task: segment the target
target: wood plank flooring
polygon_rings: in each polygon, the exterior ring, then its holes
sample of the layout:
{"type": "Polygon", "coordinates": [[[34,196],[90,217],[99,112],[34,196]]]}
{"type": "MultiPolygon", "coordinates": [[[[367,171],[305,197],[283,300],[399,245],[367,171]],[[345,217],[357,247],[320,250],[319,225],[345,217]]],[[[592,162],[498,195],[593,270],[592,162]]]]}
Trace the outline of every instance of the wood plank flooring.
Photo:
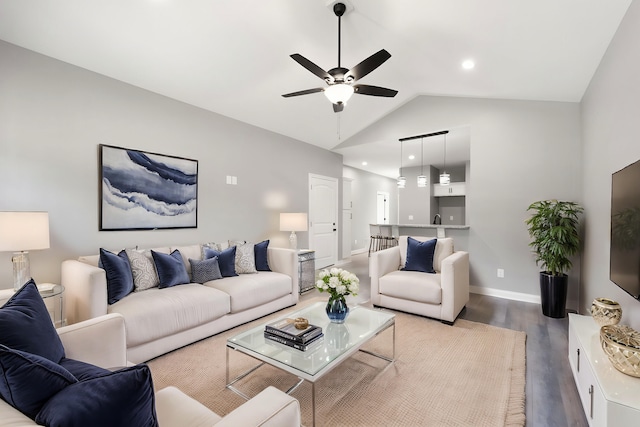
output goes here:
{"type": "MultiPolygon", "coordinates": [[[[527,335],[526,409],[527,427],[563,427],[567,426],[582,427],[588,426],[579,398],[568,361],[568,317],[563,319],[554,319],[543,316],[540,305],[475,294],[471,294],[469,303],[461,314],[460,318],[510,329],[524,331],[527,335]]],[[[349,303],[362,303],[370,300],[370,280],[368,274],[368,257],[365,253],[352,256],[348,262],[342,262],[336,265],[355,273],[360,279],[361,290],[357,298],[349,297],[349,303]]],[[[320,295],[315,289],[301,296],[302,301],[320,295]]]]}

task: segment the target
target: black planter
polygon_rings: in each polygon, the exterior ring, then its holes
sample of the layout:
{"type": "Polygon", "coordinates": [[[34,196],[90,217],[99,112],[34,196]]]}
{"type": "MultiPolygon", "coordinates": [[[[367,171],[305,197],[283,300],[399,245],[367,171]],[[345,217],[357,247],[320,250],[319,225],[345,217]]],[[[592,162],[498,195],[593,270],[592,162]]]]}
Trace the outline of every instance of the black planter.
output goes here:
{"type": "Polygon", "coordinates": [[[540,280],[541,302],[543,314],[548,317],[555,318],[565,318],[565,313],[568,285],[568,276],[564,274],[560,276],[554,276],[546,272],[540,272],[540,280]]]}

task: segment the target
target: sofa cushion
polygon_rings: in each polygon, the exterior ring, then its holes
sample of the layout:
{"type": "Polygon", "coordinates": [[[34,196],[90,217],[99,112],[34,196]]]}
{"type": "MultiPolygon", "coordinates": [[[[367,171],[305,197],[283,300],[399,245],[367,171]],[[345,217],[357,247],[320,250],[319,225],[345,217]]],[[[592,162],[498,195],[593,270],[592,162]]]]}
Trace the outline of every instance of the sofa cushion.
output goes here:
{"type": "Polygon", "coordinates": [[[197,284],[187,284],[163,289],[153,288],[142,292],[134,293],[112,305],[108,306],[108,313],[121,313],[125,319],[127,347],[133,347],[148,342],[207,323],[223,316],[230,312],[230,296],[221,291],[197,284]]]}
{"type": "Polygon", "coordinates": [[[215,257],[203,260],[188,259],[191,266],[192,276],[192,282],[202,284],[209,281],[221,279],[222,277],[220,270],[217,256],[215,257]]]}
{"type": "Polygon", "coordinates": [[[127,249],[125,250],[130,262],[134,284],[134,292],[138,292],[159,286],[159,278],[155,268],[151,252],[150,250],[143,250],[127,249]]]}
{"type": "Polygon", "coordinates": [[[117,255],[101,248],[100,249],[100,260],[102,268],[105,270],[107,282],[107,290],[108,304],[113,304],[133,291],[134,285],[129,259],[125,250],[120,251],[117,255]]]}
{"type": "Polygon", "coordinates": [[[78,381],[73,375],[64,368],[44,357],[12,349],[0,344],[0,395],[5,401],[24,414],[33,419],[48,400],[57,393],[69,385],[78,381]]]}
{"type": "Polygon", "coordinates": [[[254,253],[256,269],[258,271],[271,271],[268,262],[268,250],[269,240],[265,240],[261,242],[254,245],[254,253]]]}
{"type": "MultiPolygon", "coordinates": [[[[438,239],[434,253],[434,258],[433,265],[434,269],[437,273],[441,272],[441,264],[443,260],[454,252],[453,238],[441,238],[443,239],[438,239]]],[[[406,264],[407,244],[407,236],[400,236],[398,245],[400,250],[400,264],[399,268],[402,268],[406,264]]],[[[421,242],[433,239],[433,237],[411,236],[416,240],[421,242]]]]}
{"type": "Polygon", "coordinates": [[[54,396],[46,403],[34,419],[37,423],[51,427],[105,427],[122,426],[157,427],[158,423],[155,408],[155,399],[151,374],[147,365],[142,364],[127,368],[99,377],[69,385],[54,396]]]}
{"type": "Polygon", "coordinates": [[[249,275],[242,275],[209,282],[205,283],[205,286],[217,289],[230,296],[230,313],[237,313],[275,300],[291,293],[292,286],[290,277],[282,273],[270,272],[258,272],[257,274],[249,275]]]}
{"type": "Polygon", "coordinates": [[[257,273],[255,262],[254,244],[247,242],[242,244],[236,245],[235,263],[235,267],[236,273],[241,274],[248,274],[257,273]]]}
{"type": "Polygon", "coordinates": [[[58,334],[55,329],[45,303],[39,293],[35,283],[32,278],[10,298],[0,309],[0,343],[10,348],[38,355],[57,363],[65,356],[64,348],[58,334]]]}
{"type": "Polygon", "coordinates": [[[379,279],[379,290],[380,294],[392,297],[424,303],[435,304],[441,304],[442,300],[442,292],[440,282],[441,278],[441,274],[425,274],[421,272],[409,271],[395,271],[385,275],[379,279]]]}
{"type": "Polygon", "coordinates": [[[174,250],[170,255],[164,254],[151,250],[152,255],[158,276],[160,289],[189,283],[190,279],[180,253],[178,250],[174,250]]]}
{"type": "Polygon", "coordinates": [[[220,269],[221,273],[223,277],[233,277],[238,275],[235,269],[236,246],[233,246],[226,249],[219,251],[209,248],[204,248],[204,258],[207,259],[212,258],[217,256],[220,269]]]}
{"type": "Polygon", "coordinates": [[[437,241],[437,239],[433,239],[422,242],[409,237],[407,239],[407,252],[405,266],[401,269],[408,271],[415,271],[427,273],[435,273],[433,266],[434,253],[437,241]]]}

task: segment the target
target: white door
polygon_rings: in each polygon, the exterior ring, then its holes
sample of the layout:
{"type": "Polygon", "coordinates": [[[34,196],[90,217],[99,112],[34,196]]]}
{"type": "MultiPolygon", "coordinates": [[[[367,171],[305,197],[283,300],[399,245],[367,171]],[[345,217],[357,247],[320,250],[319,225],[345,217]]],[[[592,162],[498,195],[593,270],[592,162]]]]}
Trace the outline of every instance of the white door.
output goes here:
{"type": "Polygon", "coordinates": [[[310,195],[309,202],[309,248],[315,250],[315,265],[316,269],[324,268],[337,262],[338,245],[338,179],[319,175],[309,174],[310,195]]]}
{"type": "Polygon", "coordinates": [[[385,192],[377,192],[377,217],[376,224],[389,224],[389,194],[385,192]]]}

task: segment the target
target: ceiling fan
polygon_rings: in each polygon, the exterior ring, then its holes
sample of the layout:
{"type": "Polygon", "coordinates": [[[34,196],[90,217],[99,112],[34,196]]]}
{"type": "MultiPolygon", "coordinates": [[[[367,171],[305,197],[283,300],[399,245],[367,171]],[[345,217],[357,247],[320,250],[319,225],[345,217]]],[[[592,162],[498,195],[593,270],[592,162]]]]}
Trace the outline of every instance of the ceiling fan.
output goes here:
{"type": "Polygon", "coordinates": [[[388,60],[391,56],[386,50],[382,49],[364,60],[351,69],[341,68],[341,18],[347,9],[344,3],[337,3],[333,6],[333,10],[338,19],[338,67],[326,71],[298,53],[290,55],[295,61],[327,83],[328,87],[315,88],[281,95],[285,98],[321,92],[332,102],[334,112],[341,112],[349,98],[355,93],[363,95],[387,97],[394,97],[398,91],[382,87],[354,83],[370,73],[388,60]]]}

